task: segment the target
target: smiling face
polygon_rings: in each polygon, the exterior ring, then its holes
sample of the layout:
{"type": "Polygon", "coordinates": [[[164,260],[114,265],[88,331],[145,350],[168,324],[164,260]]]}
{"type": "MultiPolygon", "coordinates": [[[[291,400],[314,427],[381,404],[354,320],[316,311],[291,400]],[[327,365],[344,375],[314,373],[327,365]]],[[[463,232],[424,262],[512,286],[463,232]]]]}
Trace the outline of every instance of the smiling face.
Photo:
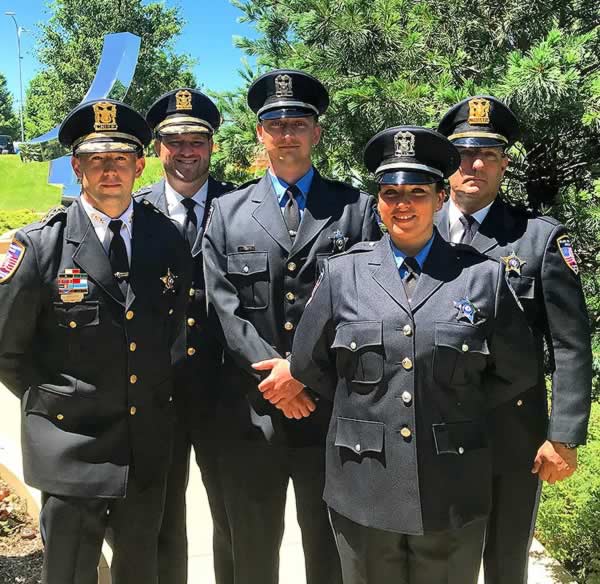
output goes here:
{"type": "Polygon", "coordinates": [[[458,171],[451,176],[449,180],[451,191],[451,198],[458,208],[465,213],[471,214],[489,205],[497,196],[502,179],[508,166],[509,161],[502,148],[496,147],[480,148],[459,148],[461,163],[458,171]]]}
{"type": "Polygon", "coordinates": [[[378,210],[392,240],[397,248],[411,256],[416,254],[427,242],[433,234],[433,214],[441,208],[443,202],[444,192],[438,184],[426,184],[424,185],[380,185],[378,204],[378,210]]]}
{"type": "Polygon", "coordinates": [[[80,154],[71,158],[71,162],[74,172],[81,182],[83,191],[91,205],[102,211],[109,208],[129,205],[134,182],[142,173],[145,166],[145,159],[132,152],[123,153],[115,152],[80,154]]]}
{"type": "Polygon", "coordinates": [[[183,134],[165,135],[155,141],[155,150],[163,165],[168,182],[179,194],[191,196],[197,192],[204,183],[208,176],[213,144],[212,138],[209,134],[201,133],[187,133],[183,134]]]}

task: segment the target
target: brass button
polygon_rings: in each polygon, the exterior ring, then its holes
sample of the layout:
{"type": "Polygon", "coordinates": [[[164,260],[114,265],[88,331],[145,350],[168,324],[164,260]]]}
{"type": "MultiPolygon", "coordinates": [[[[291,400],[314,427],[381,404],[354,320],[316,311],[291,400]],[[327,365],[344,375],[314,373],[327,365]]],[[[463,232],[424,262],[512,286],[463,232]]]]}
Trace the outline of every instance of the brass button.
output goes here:
{"type": "Polygon", "coordinates": [[[410,358],[406,357],[402,360],[402,365],[405,370],[411,370],[413,366],[412,360],[410,358]]]}
{"type": "Polygon", "coordinates": [[[356,444],[355,446],[355,450],[358,452],[360,452],[361,448],[361,445],[360,444],[356,444]]]}
{"type": "Polygon", "coordinates": [[[294,301],[296,297],[294,293],[292,292],[287,292],[286,295],[286,299],[291,302],[292,301],[294,301]]]}
{"type": "Polygon", "coordinates": [[[357,349],[357,343],[354,341],[353,340],[350,344],[350,349],[354,351],[357,349]]]}
{"type": "Polygon", "coordinates": [[[73,329],[77,327],[77,323],[74,321],[70,321],[69,323],[69,327],[73,329]]]}
{"type": "Polygon", "coordinates": [[[249,271],[249,267],[246,265],[244,265],[242,269],[242,270],[244,273],[248,273],[249,271]]]}
{"type": "Polygon", "coordinates": [[[188,318],[187,321],[188,326],[192,327],[193,326],[197,323],[196,322],[194,318],[188,318]]]}
{"type": "Polygon", "coordinates": [[[172,315],[174,313],[174,309],[172,308],[170,308],[168,312],[169,315],[172,315]]]}
{"type": "Polygon", "coordinates": [[[297,268],[297,267],[296,263],[292,262],[289,262],[287,265],[287,269],[291,272],[295,271],[297,268]]]}
{"type": "Polygon", "coordinates": [[[290,331],[294,329],[294,324],[288,321],[284,325],[285,330],[290,331]]]}
{"type": "Polygon", "coordinates": [[[134,374],[130,376],[130,383],[133,384],[137,383],[138,377],[134,374]]]}
{"type": "Polygon", "coordinates": [[[403,328],[403,334],[406,336],[411,336],[413,331],[412,332],[412,328],[409,324],[405,324],[403,328]]]}
{"type": "Polygon", "coordinates": [[[133,352],[136,350],[137,346],[138,345],[134,342],[131,342],[129,346],[130,351],[133,352]]]}
{"type": "Polygon", "coordinates": [[[189,347],[187,350],[187,354],[190,356],[192,356],[196,353],[196,349],[192,347],[189,347]]]}
{"type": "Polygon", "coordinates": [[[404,438],[409,438],[412,436],[412,432],[409,427],[404,426],[400,431],[401,436],[404,438]]]}
{"type": "Polygon", "coordinates": [[[169,396],[169,400],[167,401],[172,402],[173,401],[173,397],[171,396],[169,396]]]}
{"type": "Polygon", "coordinates": [[[56,415],[56,419],[60,421],[62,421],[64,419],[64,415],[60,413],[56,415]]]}
{"type": "Polygon", "coordinates": [[[464,454],[465,450],[461,445],[458,449],[458,453],[461,455],[464,454]]]}
{"type": "Polygon", "coordinates": [[[462,347],[462,351],[464,352],[468,352],[469,351],[469,347],[468,344],[464,343],[463,343],[462,347]]]}
{"type": "Polygon", "coordinates": [[[189,296],[191,297],[195,295],[195,290],[194,288],[190,288],[189,292],[189,296]]]}
{"type": "Polygon", "coordinates": [[[132,320],[134,317],[134,311],[130,310],[128,311],[127,311],[125,316],[127,320],[132,320]]]}
{"type": "Polygon", "coordinates": [[[516,404],[519,407],[521,407],[523,404],[524,403],[523,400],[519,399],[516,404]]]}
{"type": "Polygon", "coordinates": [[[402,400],[405,404],[410,404],[412,400],[412,395],[410,392],[406,391],[404,391],[401,396],[402,400]]]}
{"type": "Polygon", "coordinates": [[[130,409],[130,415],[132,416],[136,415],[137,409],[135,406],[131,406],[130,409]]]}

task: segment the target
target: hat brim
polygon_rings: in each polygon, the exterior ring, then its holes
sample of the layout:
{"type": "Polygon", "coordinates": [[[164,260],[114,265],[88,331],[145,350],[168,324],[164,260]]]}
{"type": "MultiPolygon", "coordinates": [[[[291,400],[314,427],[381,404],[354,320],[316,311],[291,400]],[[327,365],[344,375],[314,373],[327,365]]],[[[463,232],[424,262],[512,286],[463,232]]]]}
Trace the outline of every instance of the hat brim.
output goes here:
{"type": "Polygon", "coordinates": [[[318,114],[314,111],[308,108],[292,107],[284,107],[269,110],[262,112],[259,116],[259,120],[266,120],[290,118],[301,118],[314,116],[316,118],[318,114]]]}
{"type": "Polygon", "coordinates": [[[463,137],[451,140],[454,145],[459,148],[473,148],[494,147],[507,148],[507,142],[502,141],[496,138],[474,137],[463,137]]]}
{"type": "Polygon", "coordinates": [[[389,172],[384,172],[377,176],[376,180],[379,185],[412,185],[433,184],[443,180],[441,177],[426,172],[404,171],[387,171],[389,172]]]}

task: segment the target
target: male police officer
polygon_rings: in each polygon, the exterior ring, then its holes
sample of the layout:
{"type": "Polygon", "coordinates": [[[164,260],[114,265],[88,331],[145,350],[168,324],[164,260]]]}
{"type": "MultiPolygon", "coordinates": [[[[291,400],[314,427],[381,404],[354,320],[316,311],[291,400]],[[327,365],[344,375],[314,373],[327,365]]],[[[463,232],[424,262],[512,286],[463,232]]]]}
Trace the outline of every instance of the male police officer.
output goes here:
{"type": "Polygon", "coordinates": [[[494,503],[487,531],[484,561],[486,584],[514,584],[526,581],[528,551],[535,521],[539,478],[552,483],[570,476],[577,466],[577,446],[585,443],[590,404],[591,380],[591,356],[589,326],[575,255],[565,228],[557,220],[513,208],[498,198],[500,184],[509,163],[506,151],[519,136],[518,122],[508,107],[492,96],[473,96],[455,105],[444,115],[438,129],[457,146],[461,154],[461,167],[450,179],[451,198],[438,215],[437,222],[441,234],[452,241],[468,243],[480,251],[503,262],[511,284],[535,333],[537,348],[538,383],[535,388],[517,397],[493,415],[491,425],[495,456],[494,503]],[[548,426],[544,368],[544,339],[547,345],[552,365],[552,410],[548,426]]]}
{"type": "Polygon", "coordinates": [[[308,584],[333,584],[340,581],[340,567],[322,496],[324,481],[324,439],[332,406],[324,400],[315,403],[308,390],[290,376],[288,360],[296,327],[325,258],[361,240],[379,239],[380,233],[374,214],[372,198],[349,186],[323,178],[312,166],[311,153],[322,135],[317,117],[327,109],[328,93],[316,78],[299,71],[276,70],[259,77],[249,89],[248,104],[258,116],[257,134],[269,157],[269,170],[263,178],[213,201],[213,212],[203,243],[209,314],[217,324],[226,349],[223,383],[223,410],[220,422],[228,439],[223,449],[221,474],[233,541],[235,584],[277,583],[286,491],[290,476],[294,482],[299,523],[302,531],[308,584]]]}
{"type": "Polygon", "coordinates": [[[214,563],[217,584],[231,584],[233,580],[230,536],[221,489],[218,483],[216,464],[215,413],[216,401],[220,392],[215,376],[221,361],[222,350],[207,326],[201,244],[208,211],[214,198],[233,188],[231,184],[217,181],[208,175],[214,135],[222,120],[218,109],[206,95],[195,89],[181,88],[162,95],[151,107],[146,117],[155,134],[155,149],[164,167],[166,178],[134,194],[136,199],[149,201],[179,224],[188,241],[194,261],[194,275],[185,318],[185,334],[179,339],[176,374],[175,403],[178,418],[172,467],[170,471],[164,515],[159,540],[159,579],[162,584],[178,584],[187,582],[186,489],[188,481],[190,452],[192,443],[209,500],[213,522],[213,541],[214,563]]]}
{"type": "Polygon", "coordinates": [[[47,584],[95,584],[103,537],[108,529],[113,545],[112,575],[114,584],[157,583],[157,544],[171,450],[174,419],[171,349],[182,321],[191,277],[191,263],[185,242],[174,224],[151,204],[132,202],[132,185],[144,168],[143,149],[152,135],[143,117],[124,104],[106,99],[82,104],[69,114],[59,129],[59,141],[73,150],[72,167],[82,183],[82,195],[68,209],[58,208],[41,222],[19,230],[0,269],[0,378],[23,402],[23,454],[25,481],[44,492],[40,523],[45,546],[43,581],[47,584]]]}

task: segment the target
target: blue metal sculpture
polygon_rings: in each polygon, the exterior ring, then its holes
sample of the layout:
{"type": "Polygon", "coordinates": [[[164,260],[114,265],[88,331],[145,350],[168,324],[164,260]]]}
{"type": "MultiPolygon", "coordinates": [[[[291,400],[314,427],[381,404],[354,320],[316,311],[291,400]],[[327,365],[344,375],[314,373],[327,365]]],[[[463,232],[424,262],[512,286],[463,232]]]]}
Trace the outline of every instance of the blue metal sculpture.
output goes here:
{"type": "MultiPolygon", "coordinates": [[[[105,36],[100,62],[96,74],[92,83],[81,103],[92,100],[106,98],[124,100],[133,78],[138,59],[141,40],[138,36],[126,32],[110,34],[105,36]]],[[[65,155],[65,151],[58,142],[58,133],[59,125],[47,133],[21,145],[21,156],[24,161],[32,161],[51,160],[48,183],[63,186],[63,201],[67,202],[80,195],[80,187],[70,165],[70,157],[65,155]]]]}

